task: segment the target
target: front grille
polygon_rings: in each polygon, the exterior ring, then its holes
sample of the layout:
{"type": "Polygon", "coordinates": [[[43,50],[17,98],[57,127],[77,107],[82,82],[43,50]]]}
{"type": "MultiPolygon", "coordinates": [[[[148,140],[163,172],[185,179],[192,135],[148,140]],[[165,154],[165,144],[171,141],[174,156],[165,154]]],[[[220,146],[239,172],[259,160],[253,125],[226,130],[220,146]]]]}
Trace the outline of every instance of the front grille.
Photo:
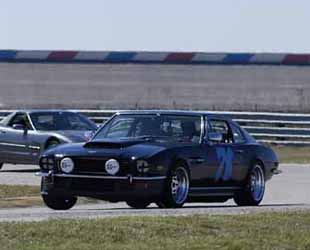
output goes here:
{"type": "Polygon", "coordinates": [[[75,166],[74,171],[77,172],[103,172],[104,174],[105,170],[105,162],[109,159],[95,159],[89,158],[91,159],[85,158],[76,158],[78,159],[73,159],[74,161],[75,166]]]}
{"type": "MultiPolygon", "coordinates": [[[[88,174],[97,174],[108,175],[108,174],[105,169],[105,164],[107,160],[112,159],[110,158],[73,158],[74,163],[75,165],[73,173],[88,174]]],[[[129,174],[134,174],[133,170],[135,169],[130,166],[129,162],[125,161],[121,161],[117,159],[119,161],[120,165],[120,171],[116,174],[119,176],[125,176],[129,174]]]]}

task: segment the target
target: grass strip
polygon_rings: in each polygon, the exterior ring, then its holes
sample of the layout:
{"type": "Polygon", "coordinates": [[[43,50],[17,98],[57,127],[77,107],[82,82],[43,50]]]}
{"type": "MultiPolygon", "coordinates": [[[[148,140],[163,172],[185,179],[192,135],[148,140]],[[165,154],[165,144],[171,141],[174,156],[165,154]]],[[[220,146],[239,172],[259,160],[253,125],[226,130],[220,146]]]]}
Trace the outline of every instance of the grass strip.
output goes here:
{"type": "Polygon", "coordinates": [[[294,163],[299,164],[297,163],[304,164],[310,163],[310,147],[302,146],[272,146],[273,150],[277,153],[278,157],[279,157],[280,163],[294,163]]]}
{"type": "Polygon", "coordinates": [[[13,223],[0,223],[0,242],[2,250],[50,250],[54,249],[63,250],[71,250],[126,249],[130,250],[143,249],[204,249],[274,249],[310,249],[310,212],[295,212],[291,213],[270,213],[239,215],[231,215],[221,216],[215,215],[180,217],[128,217],[85,220],[52,220],[41,222],[13,223]]]}
{"type": "MultiPolygon", "coordinates": [[[[15,207],[19,208],[24,207],[43,206],[44,205],[40,194],[40,187],[38,186],[16,185],[0,185],[0,209],[3,208],[11,208],[15,207]]],[[[80,197],[78,200],[78,204],[98,203],[101,201],[90,198],[88,198],[80,197]]]]}
{"type": "Polygon", "coordinates": [[[17,197],[28,197],[39,196],[40,194],[40,187],[38,186],[17,185],[0,185],[0,199],[10,198],[17,197]]]}
{"type": "Polygon", "coordinates": [[[40,187],[38,186],[16,185],[0,185],[0,208],[26,207],[38,206],[42,206],[43,204],[42,199],[40,195],[40,187]]]}

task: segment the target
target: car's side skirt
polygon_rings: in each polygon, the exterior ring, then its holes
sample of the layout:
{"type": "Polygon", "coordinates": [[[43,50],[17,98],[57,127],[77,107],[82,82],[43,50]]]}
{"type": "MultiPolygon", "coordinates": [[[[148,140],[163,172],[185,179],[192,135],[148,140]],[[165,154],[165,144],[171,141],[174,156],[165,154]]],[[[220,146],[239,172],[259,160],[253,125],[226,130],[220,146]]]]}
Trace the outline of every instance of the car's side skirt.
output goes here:
{"type": "Polygon", "coordinates": [[[215,196],[233,196],[235,192],[241,190],[241,187],[235,186],[227,187],[229,186],[221,186],[217,187],[194,187],[190,188],[189,195],[191,197],[196,197],[215,196]]]}

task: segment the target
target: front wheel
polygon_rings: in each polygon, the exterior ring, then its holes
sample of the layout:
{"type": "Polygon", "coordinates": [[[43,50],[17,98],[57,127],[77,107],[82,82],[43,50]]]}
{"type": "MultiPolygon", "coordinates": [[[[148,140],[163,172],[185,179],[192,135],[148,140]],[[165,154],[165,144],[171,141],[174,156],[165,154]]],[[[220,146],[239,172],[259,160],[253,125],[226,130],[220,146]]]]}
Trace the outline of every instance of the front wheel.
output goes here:
{"type": "Polygon", "coordinates": [[[48,140],[46,144],[45,149],[46,150],[53,148],[59,145],[60,144],[59,140],[53,138],[49,140],[48,140]]]}
{"type": "Polygon", "coordinates": [[[75,205],[77,201],[77,197],[68,197],[52,195],[49,194],[45,195],[46,194],[42,195],[43,200],[46,206],[52,209],[57,210],[67,210],[71,208],[75,205]]]}
{"type": "Polygon", "coordinates": [[[234,199],[235,203],[239,206],[258,206],[262,200],[264,195],[265,187],[265,177],[263,169],[261,165],[256,163],[250,172],[250,173],[248,177],[246,185],[244,189],[235,195],[234,199]]]}
{"type": "Polygon", "coordinates": [[[190,181],[189,178],[189,173],[187,169],[184,165],[180,165],[173,168],[167,179],[165,188],[162,200],[156,203],[161,208],[179,208],[183,206],[186,201],[188,197],[190,181]]]}

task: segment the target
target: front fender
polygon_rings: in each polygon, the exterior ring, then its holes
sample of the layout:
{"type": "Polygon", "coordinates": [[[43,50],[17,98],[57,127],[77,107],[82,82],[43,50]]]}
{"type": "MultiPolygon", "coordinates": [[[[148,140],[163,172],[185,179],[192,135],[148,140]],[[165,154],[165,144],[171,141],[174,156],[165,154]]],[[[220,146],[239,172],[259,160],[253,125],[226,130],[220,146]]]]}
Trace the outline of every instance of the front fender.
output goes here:
{"type": "Polygon", "coordinates": [[[40,151],[40,155],[43,155],[46,151],[47,150],[46,147],[49,140],[54,139],[58,140],[61,143],[59,144],[72,143],[72,141],[68,138],[64,136],[54,133],[48,133],[50,134],[46,134],[46,136],[42,142],[41,143],[40,151]]]}

